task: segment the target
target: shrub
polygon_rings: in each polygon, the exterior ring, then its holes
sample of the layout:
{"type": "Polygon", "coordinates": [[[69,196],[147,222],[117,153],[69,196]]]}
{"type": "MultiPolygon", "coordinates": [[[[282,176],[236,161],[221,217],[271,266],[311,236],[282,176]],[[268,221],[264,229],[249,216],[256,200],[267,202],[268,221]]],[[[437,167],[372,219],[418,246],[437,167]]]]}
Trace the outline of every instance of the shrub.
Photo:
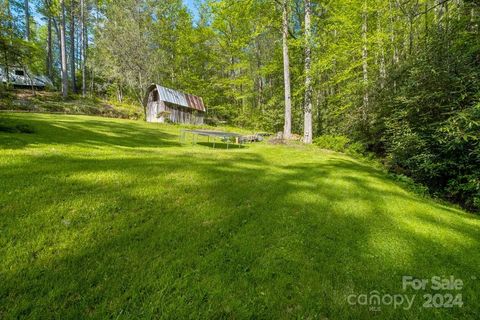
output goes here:
{"type": "Polygon", "coordinates": [[[362,143],[358,142],[353,142],[349,144],[348,143],[346,153],[353,155],[366,155],[366,149],[364,145],[362,143]]]}
{"type": "Polygon", "coordinates": [[[422,196],[427,196],[429,193],[429,189],[425,186],[415,182],[412,178],[409,177],[402,174],[398,174],[390,173],[389,176],[394,180],[404,186],[406,189],[415,193],[422,196]]]}
{"type": "Polygon", "coordinates": [[[366,150],[363,144],[359,142],[352,142],[348,137],[342,136],[327,135],[323,135],[314,139],[313,143],[317,146],[321,148],[349,154],[358,156],[366,154],[366,150]]]}
{"type": "Polygon", "coordinates": [[[313,143],[317,146],[324,149],[327,149],[339,152],[344,152],[346,151],[346,147],[347,145],[350,141],[347,137],[343,136],[323,135],[314,139],[313,143]]]}

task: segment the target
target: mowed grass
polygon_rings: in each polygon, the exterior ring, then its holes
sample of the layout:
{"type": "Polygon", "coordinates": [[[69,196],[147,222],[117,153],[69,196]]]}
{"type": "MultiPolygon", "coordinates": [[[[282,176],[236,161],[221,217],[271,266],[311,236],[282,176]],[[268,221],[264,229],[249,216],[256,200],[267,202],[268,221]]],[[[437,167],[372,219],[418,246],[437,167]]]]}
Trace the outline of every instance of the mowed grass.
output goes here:
{"type": "Polygon", "coordinates": [[[383,172],[359,160],[312,147],[253,144],[241,149],[213,149],[207,145],[180,144],[178,138],[180,127],[91,117],[26,114],[0,115],[9,122],[29,124],[35,128],[35,134],[0,133],[0,318],[117,319],[143,318],[282,319],[296,318],[313,319],[478,319],[480,307],[480,219],[475,215],[416,196],[389,179],[383,172]],[[460,291],[402,290],[403,275],[423,278],[455,276],[464,282],[460,291]],[[376,290],[380,296],[400,294],[417,295],[410,310],[383,304],[376,310],[367,305],[350,305],[346,299],[351,295],[369,294],[376,290]],[[424,293],[462,294],[463,307],[443,308],[423,308],[424,293]]]}

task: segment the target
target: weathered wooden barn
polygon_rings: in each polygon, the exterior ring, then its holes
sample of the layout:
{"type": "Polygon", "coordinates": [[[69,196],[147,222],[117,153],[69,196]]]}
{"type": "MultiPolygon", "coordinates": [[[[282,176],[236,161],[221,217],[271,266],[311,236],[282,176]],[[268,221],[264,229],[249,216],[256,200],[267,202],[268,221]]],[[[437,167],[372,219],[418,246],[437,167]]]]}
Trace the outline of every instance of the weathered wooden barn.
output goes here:
{"type": "Polygon", "coordinates": [[[159,85],[153,84],[148,89],[144,102],[146,110],[146,122],[158,122],[162,123],[167,122],[194,124],[203,124],[206,110],[202,98],[190,94],[186,94],[175,90],[163,87],[159,85]]]}

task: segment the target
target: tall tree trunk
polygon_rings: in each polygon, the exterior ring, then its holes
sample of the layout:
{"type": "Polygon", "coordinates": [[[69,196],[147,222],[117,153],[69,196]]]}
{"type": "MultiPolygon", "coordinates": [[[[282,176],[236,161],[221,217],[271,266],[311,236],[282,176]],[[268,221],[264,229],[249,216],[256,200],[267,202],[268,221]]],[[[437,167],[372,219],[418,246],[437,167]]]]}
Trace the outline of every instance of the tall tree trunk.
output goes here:
{"type": "Polygon", "coordinates": [[[424,19],[424,25],[425,23],[424,32],[424,44],[425,48],[427,47],[428,43],[429,30],[429,26],[428,17],[429,17],[428,12],[429,3],[427,0],[424,5],[424,12],[425,10],[424,19]]]}
{"type": "Polygon", "coordinates": [[[75,1],[71,0],[70,3],[70,58],[70,70],[72,86],[72,90],[75,94],[76,90],[76,68],[75,64],[76,60],[75,43],[75,1]]]}
{"type": "Polygon", "coordinates": [[[66,46],[65,23],[65,5],[64,0],[60,0],[61,13],[60,34],[60,49],[61,67],[62,89],[62,95],[65,99],[68,95],[68,82],[67,59],[66,46]]]}
{"type": "Polygon", "coordinates": [[[478,31],[477,15],[475,6],[472,5],[470,12],[470,29],[472,32],[476,34],[478,31]]]}
{"type": "Polygon", "coordinates": [[[288,38],[288,0],[283,0],[282,38],[283,42],[283,53],[284,75],[285,106],[284,132],[283,135],[285,139],[289,139],[291,136],[291,111],[292,107],[291,100],[290,74],[289,65],[288,38]]]}
{"type": "Polygon", "coordinates": [[[8,56],[9,56],[7,47],[5,45],[3,53],[4,59],[5,69],[6,83],[6,87],[9,88],[10,80],[10,76],[9,71],[10,73],[9,67],[8,56]]]}
{"type": "Polygon", "coordinates": [[[365,0],[364,5],[363,15],[362,30],[362,41],[363,45],[362,50],[362,61],[363,77],[364,95],[363,99],[362,118],[363,121],[366,122],[369,102],[368,81],[368,40],[367,36],[368,28],[368,11],[367,5],[365,0]]]}
{"type": "Polygon", "coordinates": [[[53,77],[53,73],[52,69],[53,62],[52,41],[52,18],[48,16],[47,35],[47,50],[46,65],[47,75],[51,80],[53,77]]]}
{"type": "Polygon", "coordinates": [[[87,52],[86,54],[88,38],[87,35],[86,14],[85,9],[85,4],[84,0],[80,0],[81,12],[81,52],[82,86],[82,96],[85,97],[86,95],[86,66],[87,52]]]}
{"type": "MultiPolygon", "coordinates": [[[[447,49],[450,47],[450,39],[449,35],[450,23],[450,19],[449,4],[446,0],[444,3],[445,12],[444,10],[445,18],[444,37],[447,49]]],[[[447,63],[447,68],[450,68],[450,63],[447,63]]],[[[446,50],[447,54],[448,56],[449,54],[450,50],[446,50]]]]}
{"type": "Polygon", "coordinates": [[[413,51],[414,39],[414,16],[412,15],[410,15],[408,19],[409,21],[409,56],[411,56],[413,51]]]}
{"type": "Polygon", "coordinates": [[[397,13],[395,11],[396,7],[392,4],[392,0],[389,1],[390,17],[390,26],[391,24],[390,37],[393,48],[393,51],[392,62],[395,66],[399,61],[399,57],[396,40],[396,28],[395,24],[397,19],[396,16],[397,13]]]}
{"type": "MultiPolygon", "coordinates": [[[[382,89],[386,86],[385,85],[387,74],[386,68],[385,53],[385,46],[383,37],[384,36],[380,36],[379,44],[380,48],[379,71],[379,78],[380,86],[382,89]]],[[[382,22],[379,18],[377,21],[377,28],[379,35],[383,35],[383,31],[382,22]]],[[[383,15],[383,9],[380,13],[380,15],[383,15]]]]}
{"type": "Polygon", "coordinates": [[[28,41],[30,41],[30,18],[29,1],[27,0],[24,1],[25,19],[25,39],[28,41]]]}
{"type": "MultiPolygon", "coordinates": [[[[13,19],[9,0],[6,0],[7,16],[8,20],[7,25],[8,32],[8,36],[10,39],[10,44],[12,43],[13,39],[13,19]]],[[[9,55],[10,57],[8,46],[5,46],[4,54],[4,58],[6,77],[6,87],[9,88],[10,86],[10,82],[9,55]]]]}
{"type": "MultiPolygon", "coordinates": [[[[95,91],[95,88],[94,83],[96,74],[95,71],[95,65],[90,66],[91,73],[90,78],[90,95],[94,95],[95,91]]],[[[100,7],[99,0],[95,0],[94,3],[95,8],[94,11],[94,25],[97,26],[99,25],[99,21],[100,17],[99,18],[100,7]]],[[[92,64],[95,64],[95,55],[96,57],[95,51],[93,51],[92,54],[92,64]]],[[[93,40],[94,44],[96,39],[93,40]]],[[[144,107],[145,111],[146,113],[146,109],[144,107]]],[[[88,41],[87,44],[88,46],[88,41]]]]}
{"type": "Polygon", "coordinates": [[[304,113],[304,143],[308,144],[312,143],[313,136],[312,117],[312,101],[311,66],[311,0],[305,0],[304,6],[305,16],[305,81],[304,113]]]}
{"type": "Polygon", "coordinates": [[[442,32],[443,27],[442,24],[444,12],[445,6],[444,8],[445,1],[443,0],[435,0],[435,15],[438,31],[440,35],[442,32]]]}

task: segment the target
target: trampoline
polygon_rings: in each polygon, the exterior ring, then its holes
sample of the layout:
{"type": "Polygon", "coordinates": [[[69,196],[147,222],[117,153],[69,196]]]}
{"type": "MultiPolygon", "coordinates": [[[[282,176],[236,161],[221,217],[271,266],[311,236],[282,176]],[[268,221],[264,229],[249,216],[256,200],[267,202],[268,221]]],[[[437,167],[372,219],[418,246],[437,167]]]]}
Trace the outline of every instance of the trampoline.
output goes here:
{"type": "Polygon", "coordinates": [[[185,129],[181,130],[180,139],[181,142],[186,142],[187,134],[192,134],[192,144],[196,144],[199,136],[204,136],[208,137],[208,143],[212,142],[214,149],[215,147],[216,139],[220,139],[227,144],[227,150],[229,147],[230,143],[236,144],[240,147],[240,141],[241,134],[231,132],[227,132],[208,130],[190,130],[185,129]],[[233,137],[235,142],[232,142],[233,137]],[[212,139],[212,141],[209,140],[212,139]]]}

